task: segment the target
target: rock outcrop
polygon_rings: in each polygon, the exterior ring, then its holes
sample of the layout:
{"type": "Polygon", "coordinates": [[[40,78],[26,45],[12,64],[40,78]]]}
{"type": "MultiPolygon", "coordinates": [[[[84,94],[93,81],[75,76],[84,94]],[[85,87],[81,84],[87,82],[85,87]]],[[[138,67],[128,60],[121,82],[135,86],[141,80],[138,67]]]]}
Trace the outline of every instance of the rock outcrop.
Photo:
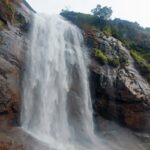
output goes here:
{"type": "Polygon", "coordinates": [[[10,130],[14,127],[19,125],[19,116],[21,100],[21,86],[22,72],[24,68],[24,63],[25,55],[27,48],[27,35],[29,30],[31,19],[32,12],[28,6],[24,1],[20,0],[1,0],[0,3],[0,133],[1,131],[0,138],[0,149],[15,149],[13,150],[21,149],[21,145],[13,141],[16,138],[13,138],[9,135],[17,135],[17,132],[11,134],[10,130]]]}
{"type": "Polygon", "coordinates": [[[31,20],[31,13],[29,9],[22,1],[6,1],[2,0],[0,4],[0,21],[1,25],[0,38],[0,87],[0,116],[3,115],[10,115],[17,124],[16,116],[15,118],[11,116],[15,116],[18,114],[20,102],[21,82],[22,72],[25,54],[25,52],[27,49],[26,45],[27,39],[27,32],[26,32],[29,28],[29,23],[31,20]]]}
{"type": "Polygon", "coordinates": [[[90,82],[91,92],[93,103],[93,107],[95,112],[95,116],[102,116],[108,119],[114,120],[127,127],[134,130],[147,131],[150,129],[150,93],[149,70],[149,61],[148,57],[149,49],[145,49],[146,41],[142,38],[138,42],[138,35],[142,36],[141,37],[146,37],[147,41],[149,41],[147,34],[143,34],[144,29],[136,24],[125,21],[118,20],[119,24],[119,27],[115,25],[115,20],[110,20],[108,21],[97,18],[89,14],[78,13],[76,12],[64,10],[60,14],[67,19],[79,27],[83,32],[85,40],[85,44],[89,48],[89,52],[91,59],[90,66],[89,64],[90,72],[90,82]],[[145,58],[140,55],[143,55],[137,52],[140,48],[143,48],[145,58]],[[117,37],[125,43],[122,43],[117,39],[110,35],[117,37]],[[134,49],[138,48],[138,49],[135,53],[134,49]],[[131,29],[135,29],[133,32],[133,34],[131,29]],[[127,27],[123,28],[124,24],[127,27]],[[131,40],[137,38],[137,40],[131,40]]]}
{"type": "Polygon", "coordinates": [[[108,37],[99,31],[88,29],[84,29],[84,35],[86,43],[89,48],[89,52],[91,56],[91,61],[89,66],[90,68],[90,83],[93,102],[93,106],[95,111],[95,116],[100,115],[108,119],[114,120],[132,129],[137,130],[150,130],[150,85],[146,80],[139,72],[136,68],[135,63],[133,59],[130,54],[130,51],[125,47],[123,45],[120,41],[112,37],[108,37]],[[97,51],[101,51],[105,57],[105,62],[99,61],[102,59],[98,54],[97,56],[97,51]]]}

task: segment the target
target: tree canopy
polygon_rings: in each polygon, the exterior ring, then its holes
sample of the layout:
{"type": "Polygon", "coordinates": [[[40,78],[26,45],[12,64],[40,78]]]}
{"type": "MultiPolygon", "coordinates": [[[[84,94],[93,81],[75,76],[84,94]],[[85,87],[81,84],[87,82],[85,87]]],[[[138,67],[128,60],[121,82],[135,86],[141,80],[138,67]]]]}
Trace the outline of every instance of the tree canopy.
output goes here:
{"type": "Polygon", "coordinates": [[[97,8],[92,9],[91,11],[94,15],[99,17],[101,19],[106,20],[110,19],[111,16],[113,12],[111,8],[112,7],[106,7],[108,6],[103,7],[99,4],[95,7],[97,8]]]}

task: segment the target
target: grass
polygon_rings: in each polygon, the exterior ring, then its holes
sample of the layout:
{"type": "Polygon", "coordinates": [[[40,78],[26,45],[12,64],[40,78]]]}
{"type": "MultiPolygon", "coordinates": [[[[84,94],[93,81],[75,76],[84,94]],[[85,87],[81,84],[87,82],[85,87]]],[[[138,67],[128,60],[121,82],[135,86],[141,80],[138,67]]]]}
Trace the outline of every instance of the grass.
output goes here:
{"type": "Polygon", "coordinates": [[[120,61],[119,58],[116,57],[114,58],[111,57],[111,59],[110,57],[108,61],[110,66],[114,67],[118,67],[120,65],[120,61]]]}
{"type": "Polygon", "coordinates": [[[5,26],[3,22],[0,20],[0,31],[3,30],[5,26]]]}
{"type": "Polygon", "coordinates": [[[144,60],[144,57],[142,56],[143,55],[138,52],[134,50],[132,50],[130,51],[131,55],[139,66],[143,73],[150,73],[150,65],[145,58],[144,60]]]}
{"type": "Polygon", "coordinates": [[[144,59],[140,53],[135,50],[132,50],[130,51],[131,55],[137,63],[143,65],[141,64],[146,64],[147,63],[145,59],[144,59]]]}
{"type": "Polygon", "coordinates": [[[103,64],[103,65],[108,63],[107,59],[103,52],[100,50],[96,48],[95,49],[95,55],[98,59],[101,64],[103,64]]]}

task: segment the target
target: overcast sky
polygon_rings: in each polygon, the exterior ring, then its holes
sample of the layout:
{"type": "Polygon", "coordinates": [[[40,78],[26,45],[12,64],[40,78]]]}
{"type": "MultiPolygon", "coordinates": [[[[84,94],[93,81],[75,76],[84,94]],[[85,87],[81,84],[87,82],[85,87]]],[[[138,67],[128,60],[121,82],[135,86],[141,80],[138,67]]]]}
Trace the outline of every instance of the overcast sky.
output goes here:
{"type": "Polygon", "coordinates": [[[38,12],[41,12],[51,14],[57,14],[62,10],[60,9],[68,8],[71,10],[83,12],[88,13],[90,13],[90,10],[96,7],[97,4],[101,4],[103,6],[108,6],[112,7],[113,13],[113,18],[119,18],[129,20],[135,22],[135,21],[145,27],[150,27],[150,0],[27,0],[32,7],[38,12]]]}

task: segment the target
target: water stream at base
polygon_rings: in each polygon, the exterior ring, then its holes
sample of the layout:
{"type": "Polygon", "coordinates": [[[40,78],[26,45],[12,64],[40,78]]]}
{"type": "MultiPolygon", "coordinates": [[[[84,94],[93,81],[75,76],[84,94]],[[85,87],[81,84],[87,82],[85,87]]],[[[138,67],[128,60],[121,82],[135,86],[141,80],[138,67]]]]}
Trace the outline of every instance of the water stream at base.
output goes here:
{"type": "MultiPolygon", "coordinates": [[[[88,82],[86,59],[86,50],[81,32],[77,27],[66,21],[59,16],[53,16],[35,15],[34,19],[34,23],[30,39],[31,43],[30,48],[27,53],[27,61],[23,84],[23,99],[21,117],[22,128],[32,136],[46,144],[50,150],[114,150],[126,150],[126,148],[122,148],[118,145],[107,142],[95,135],[92,114],[91,100],[88,82]]],[[[40,150],[42,149],[33,145],[33,149],[40,150]]],[[[134,150],[142,150],[139,146],[134,150]]]]}

